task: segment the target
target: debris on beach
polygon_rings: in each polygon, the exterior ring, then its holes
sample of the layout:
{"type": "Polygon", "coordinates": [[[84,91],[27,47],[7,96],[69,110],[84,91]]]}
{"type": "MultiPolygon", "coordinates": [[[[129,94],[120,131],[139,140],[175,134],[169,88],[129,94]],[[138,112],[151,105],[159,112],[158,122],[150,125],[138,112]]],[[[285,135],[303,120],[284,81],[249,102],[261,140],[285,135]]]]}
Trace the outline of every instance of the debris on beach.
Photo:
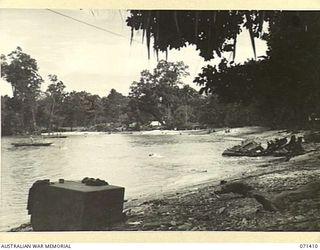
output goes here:
{"type": "Polygon", "coordinates": [[[305,142],[312,142],[319,143],[320,141],[320,131],[315,131],[307,133],[304,137],[305,142]]]}
{"type": "Polygon", "coordinates": [[[279,194],[275,196],[272,202],[275,204],[278,209],[282,210],[288,207],[288,203],[292,203],[293,201],[297,201],[307,199],[316,199],[320,197],[320,181],[316,180],[301,186],[295,190],[292,190],[284,191],[279,194]]]}
{"type": "Polygon", "coordinates": [[[302,154],[305,152],[302,146],[302,137],[295,138],[297,136],[292,135],[289,142],[286,137],[278,139],[267,141],[267,148],[263,148],[260,144],[253,140],[246,140],[241,142],[241,144],[225,150],[222,154],[224,156],[247,156],[251,157],[264,156],[276,156],[278,157],[283,156],[290,157],[302,154]]]}
{"type": "Polygon", "coordinates": [[[246,140],[241,142],[241,145],[237,145],[229,149],[226,149],[223,153],[222,155],[227,156],[257,156],[261,154],[264,150],[264,148],[258,143],[253,140],[246,140]]]}
{"type": "Polygon", "coordinates": [[[221,190],[216,192],[219,194],[228,193],[233,193],[242,195],[244,197],[253,198],[262,205],[263,209],[267,211],[275,211],[277,210],[274,204],[273,203],[267,195],[260,191],[256,190],[252,187],[247,184],[240,182],[233,182],[229,183],[225,181],[222,185],[221,190]]]}

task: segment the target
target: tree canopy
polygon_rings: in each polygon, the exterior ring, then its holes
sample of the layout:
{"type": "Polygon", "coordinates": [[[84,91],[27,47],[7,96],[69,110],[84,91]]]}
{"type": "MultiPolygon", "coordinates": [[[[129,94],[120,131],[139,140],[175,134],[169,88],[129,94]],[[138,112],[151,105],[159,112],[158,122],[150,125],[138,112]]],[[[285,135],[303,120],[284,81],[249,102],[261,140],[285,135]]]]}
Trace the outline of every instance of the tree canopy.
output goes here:
{"type": "Polygon", "coordinates": [[[305,124],[311,114],[320,114],[319,106],[320,94],[319,78],[320,64],[320,12],[314,11],[189,11],[133,10],[127,20],[127,24],[132,28],[132,32],[139,30],[143,31],[142,37],[146,37],[148,51],[153,41],[153,48],[157,51],[166,51],[173,48],[179,49],[185,46],[194,45],[200,52],[200,56],[207,60],[217,57],[222,58],[219,66],[209,65],[203,68],[201,73],[193,81],[202,87],[201,91],[216,95],[219,101],[226,103],[251,104],[258,103],[265,115],[275,124],[305,124]],[[268,48],[267,55],[257,61],[252,61],[237,65],[232,61],[226,62],[222,52],[231,51],[235,57],[237,45],[237,36],[245,27],[250,34],[252,48],[255,54],[255,38],[264,39],[267,43],[268,48]]]}
{"type": "Polygon", "coordinates": [[[131,104],[136,110],[138,109],[140,114],[145,112],[144,118],[142,116],[140,122],[144,119],[150,119],[156,120],[163,124],[173,124],[173,112],[177,107],[179,100],[179,85],[182,85],[181,78],[189,74],[187,71],[188,67],[182,62],[177,62],[175,63],[162,60],[161,59],[152,73],[147,70],[142,71],[140,79],[138,82],[133,82],[131,86],[129,95],[132,99],[131,104]]]}
{"type": "Polygon", "coordinates": [[[146,38],[147,47],[149,52],[151,40],[153,43],[153,49],[157,52],[159,51],[166,52],[170,49],[178,49],[190,45],[195,45],[196,49],[200,51],[200,55],[206,60],[212,59],[216,56],[221,57],[221,54],[226,51],[228,52],[233,51],[234,55],[236,51],[237,37],[244,27],[249,30],[253,49],[255,54],[255,43],[254,38],[257,37],[263,38],[263,22],[271,19],[275,12],[267,11],[242,11],[232,10],[228,11],[212,10],[205,11],[183,10],[132,10],[127,20],[127,25],[131,27],[132,31],[132,39],[134,35],[134,31],[139,30],[143,31],[142,39],[146,38]]]}
{"type": "Polygon", "coordinates": [[[20,120],[26,129],[28,127],[30,128],[27,130],[36,131],[36,107],[37,103],[36,101],[39,96],[40,92],[40,86],[43,81],[42,77],[38,73],[38,68],[36,60],[29,55],[23,52],[21,48],[17,47],[16,49],[7,56],[1,55],[1,76],[5,79],[11,84],[12,88],[15,105],[13,106],[16,112],[19,110],[20,112],[20,120]]]}

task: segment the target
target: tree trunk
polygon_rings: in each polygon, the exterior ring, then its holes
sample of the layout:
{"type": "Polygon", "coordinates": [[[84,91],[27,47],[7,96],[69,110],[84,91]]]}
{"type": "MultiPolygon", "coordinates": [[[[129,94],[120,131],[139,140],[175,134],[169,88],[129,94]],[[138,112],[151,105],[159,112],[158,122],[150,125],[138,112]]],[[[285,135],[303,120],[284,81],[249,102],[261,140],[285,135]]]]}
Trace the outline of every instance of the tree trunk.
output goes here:
{"type": "Polygon", "coordinates": [[[26,132],[25,123],[25,116],[24,111],[25,113],[25,107],[24,100],[22,100],[21,104],[21,108],[20,113],[21,111],[21,117],[20,121],[21,125],[21,128],[24,134],[26,132]]]}
{"type": "Polygon", "coordinates": [[[185,125],[187,125],[189,120],[188,113],[188,105],[185,105],[185,125]]]}
{"type": "Polygon", "coordinates": [[[31,109],[32,119],[32,123],[31,123],[32,125],[32,129],[31,127],[32,132],[35,132],[37,130],[36,117],[35,111],[35,107],[33,106],[31,109]]]}
{"type": "Polygon", "coordinates": [[[53,117],[55,106],[55,101],[53,97],[52,99],[52,103],[49,115],[49,119],[47,120],[49,120],[48,125],[48,132],[51,132],[52,131],[52,127],[53,117]]]}

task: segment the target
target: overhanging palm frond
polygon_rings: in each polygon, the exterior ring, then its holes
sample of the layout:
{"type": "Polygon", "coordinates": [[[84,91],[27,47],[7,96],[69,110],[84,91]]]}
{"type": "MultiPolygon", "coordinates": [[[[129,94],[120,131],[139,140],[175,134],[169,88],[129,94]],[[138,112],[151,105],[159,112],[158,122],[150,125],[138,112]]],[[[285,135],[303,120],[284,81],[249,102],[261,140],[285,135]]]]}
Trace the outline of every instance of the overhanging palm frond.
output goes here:
{"type": "Polygon", "coordinates": [[[245,14],[246,18],[246,26],[249,32],[250,36],[251,44],[253,49],[254,55],[255,60],[256,58],[256,50],[254,37],[253,24],[250,14],[251,13],[246,12],[245,14]]]}
{"type": "Polygon", "coordinates": [[[242,24],[246,21],[245,26],[249,31],[254,56],[256,59],[256,52],[255,37],[257,33],[262,31],[262,27],[265,17],[262,11],[196,11],[158,10],[131,10],[131,15],[127,19],[127,24],[135,30],[142,30],[142,40],[146,37],[148,53],[148,57],[150,57],[151,38],[153,38],[153,48],[156,52],[158,50],[165,52],[169,49],[177,49],[189,45],[195,45],[200,54],[205,60],[212,60],[216,54],[220,58],[224,50],[225,41],[233,39],[233,58],[235,58],[236,52],[237,35],[240,33],[242,24]]]}

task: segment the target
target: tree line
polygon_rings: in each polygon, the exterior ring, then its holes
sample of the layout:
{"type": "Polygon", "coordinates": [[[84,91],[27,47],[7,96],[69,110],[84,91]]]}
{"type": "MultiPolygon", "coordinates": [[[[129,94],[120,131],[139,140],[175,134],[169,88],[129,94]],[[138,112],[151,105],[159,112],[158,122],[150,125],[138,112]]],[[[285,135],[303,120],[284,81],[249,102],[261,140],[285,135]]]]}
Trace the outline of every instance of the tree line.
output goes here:
{"type": "Polygon", "coordinates": [[[157,121],[160,127],[166,129],[189,129],[203,127],[213,127],[253,125],[259,125],[260,119],[252,119],[256,110],[237,104],[226,105],[220,104],[218,98],[214,95],[207,96],[200,93],[182,81],[185,76],[189,75],[188,66],[181,62],[168,62],[163,60],[159,61],[153,71],[143,70],[138,81],[132,82],[128,96],[122,94],[113,89],[105,96],[94,95],[84,91],[75,91],[67,92],[63,81],[53,74],[47,76],[50,83],[44,93],[39,89],[44,80],[39,74],[36,60],[18,48],[6,56],[1,55],[2,77],[11,84],[13,96],[1,96],[1,127],[2,135],[26,134],[79,129],[101,131],[150,129],[151,121],[157,121]]]}
{"type": "MultiPolygon", "coordinates": [[[[2,135],[26,134],[45,132],[61,131],[64,129],[73,130],[78,128],[96,130],[94,131],[133,130],[148,129],[151,121],[157,121],[162,128],[171,129],[175,128],[183,129],[206,125],[219,125],[204,110],[209,110],[204,107],[209,105],[209,98],[200,94],[193,88],[183,83],[182,78],[188,75],[188,67],[182,62],[175,62],[159,61],[157,65],[153,71],[143,70],[139,80],[132,83],[128,97],[113,89],[105,96],[94,95],[84,91],[75,91],[67,92],[64,82],[56,75],[52,74],[48,76],[49,84],[45,92],[40,89],[44,79],[39,75],[37,61],[17,47],[17,49],[6,56],[1,55],[1,77],[11,84],[13,96],[1,96],[1,127],[2,135]]],[[[219,124],[224,124],[220,120],[219,124]]]]}

